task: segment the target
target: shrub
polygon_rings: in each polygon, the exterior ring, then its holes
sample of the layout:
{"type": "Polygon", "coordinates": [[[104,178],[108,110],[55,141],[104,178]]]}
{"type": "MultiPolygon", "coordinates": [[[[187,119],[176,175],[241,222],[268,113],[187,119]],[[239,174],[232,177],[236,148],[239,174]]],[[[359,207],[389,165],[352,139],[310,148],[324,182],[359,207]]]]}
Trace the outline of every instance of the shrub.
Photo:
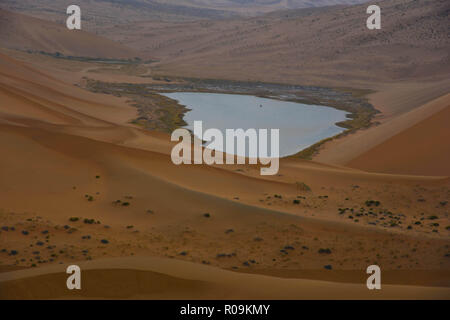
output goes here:
{"type": "Polygon", "coordinates": [[[368,199],[365,203],[367,207],[375,206],[377,207],[381,204],[380,201],[369,200],[368,199]]]}
{"type": "Polygon", "coordinates": [[[325,248],[320,248],[318,251],[319,254],[330,254],[332,253],[331,249],[327,248],[323,249],[325,248]]]}
{"type": "Polygon", "coordinates": [[[297,190],[304,191],[308,192],[312,190],[311,189],[308,185],[303,182],[296,182],[296,184],[297,190]]]}

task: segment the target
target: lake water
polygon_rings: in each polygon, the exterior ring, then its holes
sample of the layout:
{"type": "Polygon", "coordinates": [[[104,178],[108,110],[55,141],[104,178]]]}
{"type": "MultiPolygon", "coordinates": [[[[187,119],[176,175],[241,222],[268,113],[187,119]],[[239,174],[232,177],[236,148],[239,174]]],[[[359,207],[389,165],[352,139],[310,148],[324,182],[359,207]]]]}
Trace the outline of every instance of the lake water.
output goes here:
{"type": "Polygon", "coordinates": [[[203,121],[203,131],[212,128],[217,128],[225,135],[225,129],[280,129],[280,156],[286,156],[294,154],[306,148],[323,139],[339,134],[344,129],[335,125],[335,123],[346,120],[346,112],[323,106],[315,106],[245,95],[189,92],[176,92],[162,94],[176,101],[192,110],[185,114],[184,119],[188,125],[185,127],[192,130],[194,121],[203,121]]]}

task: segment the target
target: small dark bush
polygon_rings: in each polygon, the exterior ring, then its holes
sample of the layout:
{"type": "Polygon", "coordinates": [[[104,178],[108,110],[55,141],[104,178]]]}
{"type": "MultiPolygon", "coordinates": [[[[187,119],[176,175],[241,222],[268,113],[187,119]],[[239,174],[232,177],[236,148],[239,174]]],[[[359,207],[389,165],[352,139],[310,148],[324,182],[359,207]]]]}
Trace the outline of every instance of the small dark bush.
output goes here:
{"type": "Polygon", "coordinates": [[[373,206],[379,207],[378,206],[381,204],[380,201],[368,200],[365,202],[366,206],[370,207],[373,206]]]}

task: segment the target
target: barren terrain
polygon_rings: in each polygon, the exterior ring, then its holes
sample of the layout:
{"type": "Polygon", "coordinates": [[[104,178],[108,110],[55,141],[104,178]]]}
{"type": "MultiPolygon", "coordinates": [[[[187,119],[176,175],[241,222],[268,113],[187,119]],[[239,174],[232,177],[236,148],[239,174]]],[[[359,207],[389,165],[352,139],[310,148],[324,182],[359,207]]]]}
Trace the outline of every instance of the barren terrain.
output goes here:
{"type": "MultiPolygon", "coordinates": [[[[448,138],[449,98],[448,29],[448,4],[444,1],[384,1],[384,29],[365,36],[362,6],[332,7],[273,13],[261,17],[176,23],[156,21],[98,27],[99,35],[67,33],[61,42],[47,42],[59,33],[54,23],[1,11],[13,23],[7,25],[18,34],[0,32],[3,40],[0,56],[0,206],[0,298],[59,298],[246,299],[363,298],[448,299],[450,295],[449,204],[450,192],[448,138]],[[323,91],[343,90],[371,103],[378,112],[368,127],[323,144],[311,161],[293,157],[281,159],[279,175],[262,178],[258,166],[175,166],[170,159],[171,144],[168,132],[143,127],[137,120],[140,114],[138,90],[143,85],[190,85],[189,78],[252,81],[333,87],[323,91]],[[85,270],[83,291],[72,293],[65,289],[65,266],[78,263],[85,270]],[[365,285],[367,265],[380,265],[384,290],[380,292],[368,291],[365,285]],[[105,90],[85,90],[87,81],[103,82],[105,90]],[[122,86],[136,94],[116,94],[122,86]],[[152,61],[134,60],[134,52],[147,58],[152,61]],[[44,36],[38,30],[50,29],[44,36]],[[103,61],[107,57],[121,61],[103,61]]],[[[153,94],[149,107],[172,108],[153,94]]],[[[148,111],[148,118],[158,123],[160,115],[148,111]]]]}

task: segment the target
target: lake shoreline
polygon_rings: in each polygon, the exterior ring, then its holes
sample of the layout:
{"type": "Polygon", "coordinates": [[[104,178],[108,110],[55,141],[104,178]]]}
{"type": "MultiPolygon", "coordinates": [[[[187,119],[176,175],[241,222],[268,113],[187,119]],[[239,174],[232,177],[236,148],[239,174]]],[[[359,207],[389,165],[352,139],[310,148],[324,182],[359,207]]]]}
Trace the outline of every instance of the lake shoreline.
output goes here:
{"type": "Polygon", "coordinates": [[[379,113],[369,101],[366,96],[373,91],[348,88],[330,88],[314,86],[288,85],[284,84],[210,79],[182,78],[164,78],[167,83],[159,84],[113,83],[94,80],[85,78],[83,82],[83,87],[92,92],[110,94],[119,97],[127,97],[131,99],[132,105],[137,108],[139,117],[130,122],[145,129],[161,131],[169,133],[188,124],[184,120],[184,115],[191,110],[174,100],[164,96],[163,93],[183,92],[216,93],[239,95],[250,95],[262,98],[313,105],[330,107],[339,110],[348,112],[347,120],[336,123],[336,126],[346,129],[343,132],[320,141],[288,157],[292,157],[304,159],[311,159],[325,142],[348,135],[361,129],[375,125],[372,121],[375,115],[379,113]]]}
{"type": "MultiPolygon", "coordinates": [[[[224,137],[227,131],[239,129],[248,130],[277,129],[279,133],[279,152],[276,156],[281,158],[291,156],[323,139],[339,134],[346,129],[335,124],[347,120],[348,113],[328,106],[311,105],[278,99],[264,98],[251,95],[241,95],[218,93],[192,92],[183,92],[161,93],[163,95],[176,101],[191,110],[185,114],[184,120],[189,124],[183,128],[193,130],[195,121],[200,121],[204,130],[211,129],[219,130],[224,137]]],[[[240,157],[248,157],[241,150],[240,157]]],[[[224,152],[223,146],[219,146],[219,151],[224,152]]],[[[200,140],[202,136],[196,135],[200,140]]]]}

